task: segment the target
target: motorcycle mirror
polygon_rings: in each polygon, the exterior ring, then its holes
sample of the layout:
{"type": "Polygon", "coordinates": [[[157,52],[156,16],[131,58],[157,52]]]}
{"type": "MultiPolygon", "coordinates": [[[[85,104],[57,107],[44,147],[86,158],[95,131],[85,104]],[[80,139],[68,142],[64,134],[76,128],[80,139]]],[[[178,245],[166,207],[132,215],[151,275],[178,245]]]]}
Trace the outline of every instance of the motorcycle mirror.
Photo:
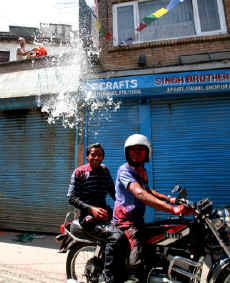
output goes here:
{"type": "Polygon", "coordinates": [[[180,193],[179,194],[177,198],[179,199],[183,198],[186,199],[187,197],[187,193],[186,189],[177,184],[178,185],[175,185],[171,192],[174,194],[176,193],[180,193]]]}
{"type": "Polygon", "coordinates": [[[176,185],[175,185],[171,191],[173,194],[179,192],[180,192],[180,191],[182,187],[181,188],[178,184],[176,185]]]}
{"type": "Polygon", "coordinates": [[[187,192],[185,188],[182,188],[182,189],[179,194],[177,198],[180,199],[186,199],[187,197],[187,192]]]}

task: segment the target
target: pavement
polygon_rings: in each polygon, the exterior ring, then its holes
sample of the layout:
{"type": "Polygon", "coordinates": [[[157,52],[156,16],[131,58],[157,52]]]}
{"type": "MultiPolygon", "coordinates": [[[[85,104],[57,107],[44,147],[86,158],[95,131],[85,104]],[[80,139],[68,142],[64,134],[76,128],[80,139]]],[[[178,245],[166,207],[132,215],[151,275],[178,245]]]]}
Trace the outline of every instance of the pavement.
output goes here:
{"type": "Polygon", "coordinates": [[[61,254],[57,253],[59,246],[55,239],[56,235],[44,234],[36,234],[21,232],[0,231],[0,283],[54,283],[67,282],[65,272],[65,266],[67,254],[61,254]]]}

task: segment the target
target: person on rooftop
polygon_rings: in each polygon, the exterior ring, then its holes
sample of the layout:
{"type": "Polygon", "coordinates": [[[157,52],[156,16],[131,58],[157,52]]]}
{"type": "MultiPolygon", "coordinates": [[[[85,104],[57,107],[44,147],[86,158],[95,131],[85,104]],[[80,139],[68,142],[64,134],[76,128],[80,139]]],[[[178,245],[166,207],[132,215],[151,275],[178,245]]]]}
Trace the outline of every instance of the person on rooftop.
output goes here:
{"type": "Polygon", "coordinates": [[[32,56],[32,52],[33,54],[32,50],[28,51],[26,51],[26,41],[23,37],[19,37],[18,40],[18,44],[19,42],[20,47],[17,48],[16,53],[16,60],[21,60],[30,59],[32,56]]]}

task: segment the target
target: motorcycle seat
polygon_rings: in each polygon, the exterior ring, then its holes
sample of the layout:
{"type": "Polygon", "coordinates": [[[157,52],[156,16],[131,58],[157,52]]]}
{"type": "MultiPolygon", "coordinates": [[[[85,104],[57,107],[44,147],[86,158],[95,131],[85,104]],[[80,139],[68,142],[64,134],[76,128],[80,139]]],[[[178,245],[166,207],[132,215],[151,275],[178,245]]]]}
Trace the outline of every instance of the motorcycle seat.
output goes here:
{"type": "Polygon", "coordinates": [[[74,235],[78,237],[83,236],[84,236],[85,233],[84,230],[79,221],[79,219],[74,219],[71,224],[70,227],[70,232],[74,235]]]}
{"type": "Polygon", "coordinates": [[[105,239],[99,236],[94,233],[87,232],[82,226],[79,221],[79,219],[74,219],[71,224],[70,228],[70,232],[75,236],[79,238],[90,240],[94,241],[97,240],[101,241],[105,239]]]}

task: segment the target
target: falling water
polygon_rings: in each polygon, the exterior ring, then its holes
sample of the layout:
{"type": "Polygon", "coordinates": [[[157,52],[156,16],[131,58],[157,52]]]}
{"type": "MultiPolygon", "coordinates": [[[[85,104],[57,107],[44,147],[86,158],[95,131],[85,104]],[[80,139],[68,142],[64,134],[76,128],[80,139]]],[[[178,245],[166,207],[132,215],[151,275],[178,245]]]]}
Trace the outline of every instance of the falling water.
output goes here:
{"type": "Polygon", "coordinates": [[[89,91],[85,92],[80,91],[82,82],[91,74],[92,75],[93,71],[87,59],[86,51],[83,49],[81,40],[77,39],[74,43],[74,47],[67,48],[64,54],[60,54],[53,60],[47,60],[49,67],[38,70],[37,77],[37,85],[40,90],[40,94],[37,99],[38,106],[41,107],[41,111],[48,115],[48,122],[51,124],[55,124],[57,120],[61,120],[64,127],[78,127],[83,119],[83,114],[87,109],[88,120],[93,120],[110,119],[112,112],[118,110],[120,106],[120,102],[114,100],[112,96],[108,96],[101,98],[96,97],[94,92],[89,91]]]}

